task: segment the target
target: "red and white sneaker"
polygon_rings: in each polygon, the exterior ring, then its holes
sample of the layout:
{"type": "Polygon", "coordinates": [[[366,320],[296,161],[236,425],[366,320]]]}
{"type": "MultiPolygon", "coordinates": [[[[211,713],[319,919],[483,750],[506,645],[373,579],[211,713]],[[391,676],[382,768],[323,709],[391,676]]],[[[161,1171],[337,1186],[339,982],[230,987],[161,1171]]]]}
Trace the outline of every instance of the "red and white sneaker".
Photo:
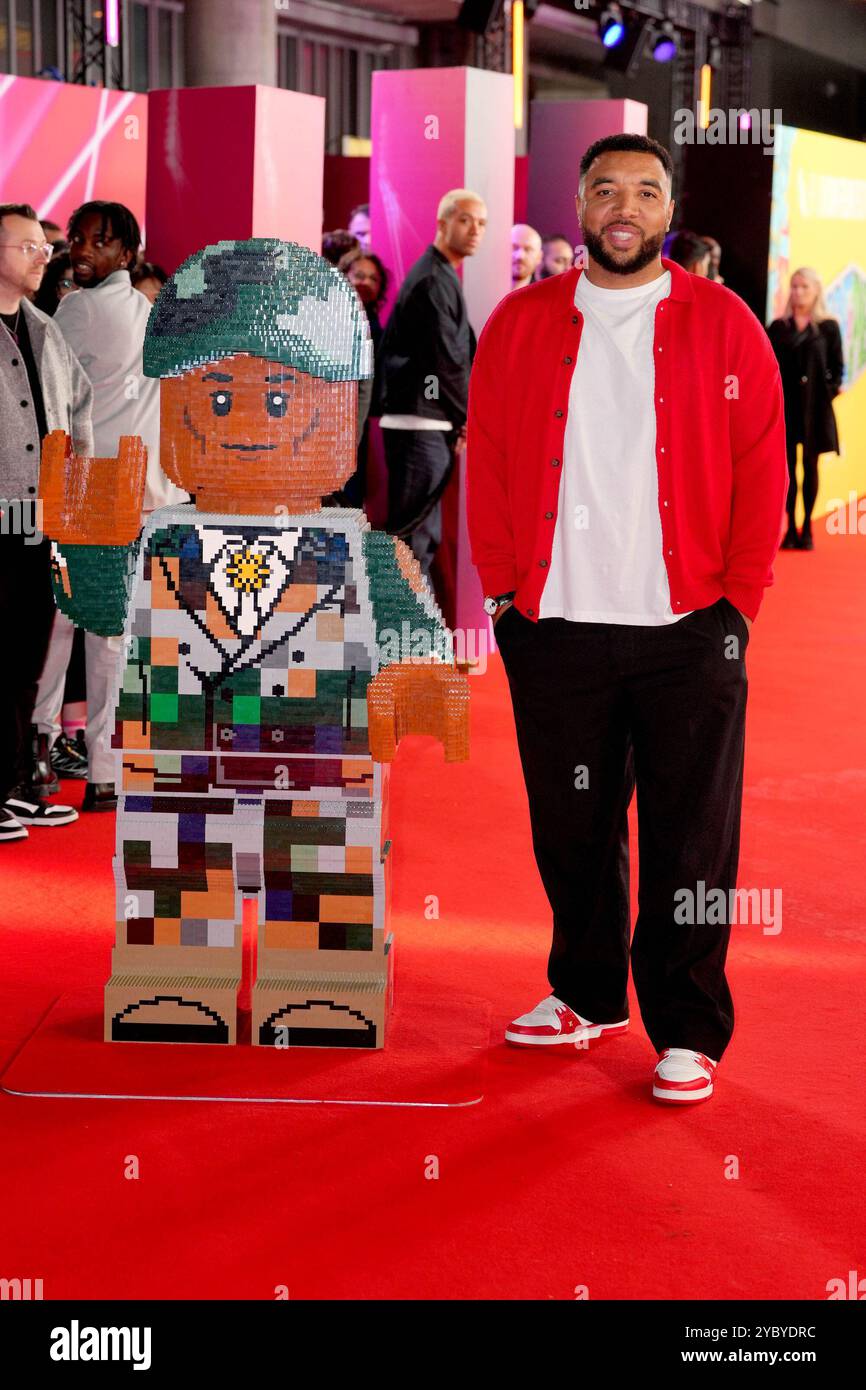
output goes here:
{"type": "Polygon", "coordinates": [[[537,1046],[576,1043],[626,1033],[630,1020],[607,1024],[595,1024],[577,1014],[554,995],[543,1000],[531,1011],[517,1018],[506,1028],[505,1037],[507,1042],[523,1046],[537,1046]]]}
{"type": "Polygon", "coordinates": [[[692,1103],[708,1099],[713,1095],[715,1073],[718,1063],[698,1052],[689,1049],[672,1047],[661,1052],[654,1072],[653,1097],[660,1101],[678,1103],[692,1103]]]}

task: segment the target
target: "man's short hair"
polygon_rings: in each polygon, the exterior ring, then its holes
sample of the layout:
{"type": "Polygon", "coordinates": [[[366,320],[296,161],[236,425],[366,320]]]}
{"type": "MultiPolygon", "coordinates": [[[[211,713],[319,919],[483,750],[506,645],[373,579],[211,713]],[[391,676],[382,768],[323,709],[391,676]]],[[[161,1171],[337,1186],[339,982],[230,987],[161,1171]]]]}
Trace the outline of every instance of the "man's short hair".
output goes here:
{"type": "Polygon", "coordinates": [[[554,233],[543,236],[542,241],[543,246],[547,246],[556,241],[562,241],[573,249],[573,242],[569,237],[562,233],[554,233]]]}
{"type": "Polygon", "coordinates": [[[322,239],[321,256],[332,265],[337,266],[339,262],[349,251],[360,248],[360,243],[357,237],[346,229],[341,228],[323,233],[322,239]]]}
{"type": "Polygon", "coordinates": [[[668,258],[685,267],[701,260],[712,251],[709,243],[701,237],[689,230],[683,229],[676,234],[667,253],[668,258]]]}
{"type": "Polygon", "coordinates": [[[484,205],[485,201],[478,192],[465,188],[457,188],[449,191],[441,197],[437,210],[437,221],[446,219],[454,214],[460,201],[475,201],[484,205]]]}
{"type": "Polygon", "coordinates": [[[74,210],[69,220],[67,234],[70,242],[77,231],[83,218],[94,213],[101,218],[103,235],[110,229],[113,236],[119,239],[123,248],[131,253],[133,261],[137,258],[141,243],[141,235],[138,222],[131,210],[121,203],[99,200],[92,200],[83,204],[74,210]]]}
{"type": "Polygon", "coordinates": [[[580,161],[579,189],[582,195],[583,184],[587,171],[595,159],[608,152],[636,152],[652,155],[660,161],[667,175],[669,183],[673,181],[673,162],[670,153],[665,146],[650,137],[637,134],[620,133],[601,138],[588,147],[580,161]]]}
{"type": "Polygon", "coordinates": [[[15,215],[20,216],[29,220],[38,221],[37,213],[32,206],[28,204],[22,204],[6,203],[0,205],[0,227],[5,217],[15,215]]]}

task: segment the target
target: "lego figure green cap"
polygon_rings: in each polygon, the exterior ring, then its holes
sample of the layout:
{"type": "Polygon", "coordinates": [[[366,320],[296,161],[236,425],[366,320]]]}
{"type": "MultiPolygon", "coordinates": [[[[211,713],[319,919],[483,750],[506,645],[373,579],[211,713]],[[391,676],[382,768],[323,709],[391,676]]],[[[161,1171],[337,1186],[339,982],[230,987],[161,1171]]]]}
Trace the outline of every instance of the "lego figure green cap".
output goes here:
{"type": "Polygon", "coordinates": [[[330,382],[364,379],[372,376],[372,351],[366,315],[355,291],[344,276],[310,248],[270,238],[255,238],[245,241],[223,241],[199,251],[182,264],[161,291],[149,319],[144,348],[144,374],[153,377],[178,376],[201,365],[241,352],[278,362],[330,382]]]}

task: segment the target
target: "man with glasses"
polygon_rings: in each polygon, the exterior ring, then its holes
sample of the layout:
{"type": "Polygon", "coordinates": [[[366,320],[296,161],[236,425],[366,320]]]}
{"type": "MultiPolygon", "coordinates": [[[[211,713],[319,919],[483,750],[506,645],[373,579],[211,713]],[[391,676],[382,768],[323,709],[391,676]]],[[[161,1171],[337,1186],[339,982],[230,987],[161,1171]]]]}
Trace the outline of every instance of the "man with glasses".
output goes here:
{"type": "Polygon", "coordinates": [[[49,431],[59,429],[71,433],[77,454],[92,455],[91,386],[78,361],[51,319],[32,305],[28,297],[38,289],[52,250],[33,208],[25,204],[0,204],[0,647],[4,656],[4,670],[0,685],[0,842],[27,838],[29,828],[64,826],[78,818],[74,808],[41,802],[31,783],[31,722],[37,686],[50,635],[55,609],[51,586],[49,543],[41,536],[38,506],[39,465],[42,440],[49,431]]]}

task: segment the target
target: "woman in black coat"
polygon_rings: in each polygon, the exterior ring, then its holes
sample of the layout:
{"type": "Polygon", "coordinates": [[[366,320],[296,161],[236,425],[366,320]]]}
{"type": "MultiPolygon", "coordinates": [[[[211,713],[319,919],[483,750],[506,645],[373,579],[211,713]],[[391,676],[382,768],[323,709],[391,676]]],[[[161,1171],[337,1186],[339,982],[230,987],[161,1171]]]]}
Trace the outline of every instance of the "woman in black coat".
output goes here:
{"type": "MultiPolygon", "coordinates": [[[[370,330],[375,370],[384,330],[379,319],[379,311],[386,297],[388,284],[388,273],[380,258],[371,252],[355,248],[348,251],[339,261],[338,269],[345,274],[356,290],[366,313],[370,330]]],[[[356,472],[350,477],[339,494],[339,505],[363,508],[366,495],[366,476],[369,430],[368,416],[377,384],[373,381],[359,383],[359,437],[356,472]],[[366,389],[366,397],[362,398],[362,388],[366,389]]]]}
{"type": "Polygon", "coordinates": [[[839,442],[832,402],[841,389],[844,372],[841,336],[838,322],[827,314],[821,281],[814,270],[802,267],[791,277],[789,298],[783,318],[772,321],[768,334],[779,364],[784,396],[789,482],[787,501],[788,528],[782,543],[782,549],[812,550],[811,516],[818,490],[818,457],[825,452],[839,452],[839,442]],[[802,445],[804,524],[798,537],[795,516],[798,489],[796,468],[798,444],[802,445]]]}

